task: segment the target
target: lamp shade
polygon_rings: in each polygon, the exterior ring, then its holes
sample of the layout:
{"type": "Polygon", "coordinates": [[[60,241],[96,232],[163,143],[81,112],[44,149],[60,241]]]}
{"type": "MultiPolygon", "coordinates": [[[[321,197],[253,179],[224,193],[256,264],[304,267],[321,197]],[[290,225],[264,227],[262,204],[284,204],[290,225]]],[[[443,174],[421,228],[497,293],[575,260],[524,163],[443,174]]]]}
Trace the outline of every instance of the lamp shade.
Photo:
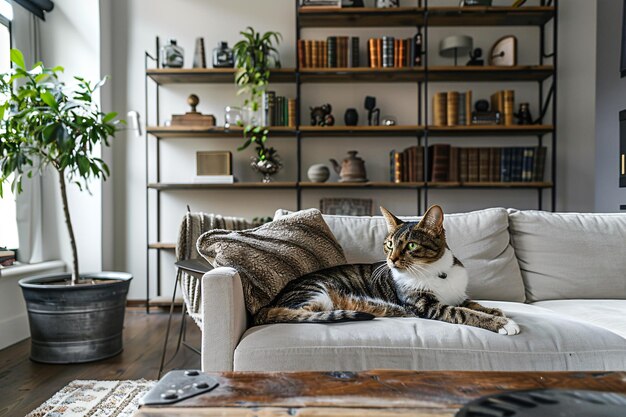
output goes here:
{"type": "Polygon", "coordinates": [[[452,35],[454,36],[449,36],[441,40],[439,46],[439,54],[444,57],[456,57],[454,56],[470,52],[473,48],[473,38],[469,36],[463,35],[452,35]]]}

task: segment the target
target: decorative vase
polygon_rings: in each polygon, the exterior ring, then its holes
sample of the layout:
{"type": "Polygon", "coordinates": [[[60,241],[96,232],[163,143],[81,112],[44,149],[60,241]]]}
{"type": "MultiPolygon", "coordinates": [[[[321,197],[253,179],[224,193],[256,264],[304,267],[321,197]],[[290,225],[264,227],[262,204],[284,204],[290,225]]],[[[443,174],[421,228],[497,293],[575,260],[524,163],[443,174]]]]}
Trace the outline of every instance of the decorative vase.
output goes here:
{"type": "Polygon", "coordinates": [[[251,167],[256,171],[263,175],[262,183],[268,183],[272,181],[272,175],[276,174],[280,169],[282,165],[279,159],[275,157],[270,160],[266,159],[261,161],[258,156],[254,156],[256,157],[251,157],[251,167]]]}
{"type": "Polygon", "coordinates": [[[215,49],[213,49],[213,68],[234,68],[234,57],[232,49],[229,48],[227,42],[221,41],[215,49]]]}
{"type": "Polygon", "coordinates": [[[184,63],[184,49],[177,45],[176,39],[170,39],[170,43],[162,47],[160,51],[160,58],[161,64],[163,68],[182,68],[184,63]]]}
{"type": "Polygon", "coordinates": [[[322,164],[314,164],[308,169],[307,174],[308,177],[311,182],[320,183],[326,182],[330,175],[330,170],[326,165],[322,164]]]}
{"type": "Polygon", "coordinates": [[[347,126],[356,126],[358,123],[358,114],[357,110],[353,108],[350,108],[346,110],[344,117],[344,121],[347,126]]]}
{"type": "Polygon", "coordinates": [[[242,117],[244,126],[264,126],[264,111],[260,108],[255,111],[249,106],[247,106],[242,109],[242,117]]]}

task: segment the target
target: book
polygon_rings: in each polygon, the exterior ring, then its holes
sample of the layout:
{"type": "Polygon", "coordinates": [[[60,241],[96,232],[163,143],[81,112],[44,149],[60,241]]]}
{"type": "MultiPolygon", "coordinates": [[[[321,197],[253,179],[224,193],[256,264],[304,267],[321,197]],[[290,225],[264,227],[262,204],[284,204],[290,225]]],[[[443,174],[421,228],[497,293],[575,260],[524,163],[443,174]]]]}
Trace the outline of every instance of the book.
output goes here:
{"type": "Polygon", "coordinates": [[[514,90],[504,90],[502,93],[503,106],[502,110],[503,114],[504,125],[508,126],[512,126],[514,123],[514,90]]]}
{"type": "Polygon", "coordinates": [[[298,60],[298,64],[300,68],[306,68],[305,53],[305,40],[303,39],[299,39],[298,42],[298,48],[297,52],[298,60]]]}
{"type": "Polygon", "coordinates": [[[402,182],[402,160],[401,153],[397,152],[394,152],[394,173],[393,182],[398,183],[402,182]]]}
{"type": "Polygon", "coordinates": [[[434,126],[447,126],[447,94],[444,92],[436,92],[433,97],[433,109],[432,122],[434,126]]]}
{"type": "Polygon", "coordinates": [[[512,148],[511,157],[511,175],[510,182],[517,182],[522,181],[523,161],[523,152],[524,148],[518,147],[514,147],[516,148],[512,148]]]}
{"type": "Polygon", "coordinates": [[[458,113],[458,125],[463,126],[467,124],[466,101],[466,97],[467,93],[463,92],[462,93],[458,93],[458,99],[457,103],[458,113]]]}
{"type": "Polygon", "coordinates": [[[338,65],[340,68],[344,68],[348,67],[348,41],[349,37],[345,36],[340,36],[342,37],[338,37],[338,47],[337,51],[338,57],[338,65]]]}
{"type": "Polygon", "coordinates": [[[483,148],[479,148],[478,154],[479,162],[478,160],[479,168],[479,177],[478,182],[490,182],[490,176],[489,174],[490,170],[490,149],[485,147],[481,147],[483,148]]]}
{"type": "Polygon", "coordinates": [[[501,171],[500,173],[501,159],[501,152],[500,148],[491,148],[490,159],[491,172],[490,173],[490,181],[495,182],[500,182],[500,177],[501,171]]]}
{"type": "Polygon", "coordinates": [[[535,148],[524,148],[523,151],[522,174],[521,178],[523,182],[528,182],[532,181],[533,175],[533,170],[534,156],[535,148]]]}
{"type": "Polygon", "coordinates": [[[358,37],[351,37],[351,45],[350,56],[351,58],[350,65],[353,69],[354,68],[360,67],[360,38],[358,37]]]}
{"type": "Polygon", "coordinates": [[[479,157],[478,148],[468,148],[467,154],[468,156],[468,182],[479,182],[479,157]]]}
{"type": "Polygon", "coordinates": [[[468,148],[459,148],[459,182],[463,183],[468,181],[468,148]]]}
{"type": "Polygon", "coordinates": [[[263,125],[268,126],[276,126],[276,108],[275,110],[276,102],[276,95],[274,91],[266,91],[264,95],[265,108],[266,114],[265,116],[266,118],[263,125]]]}
{"type": "Polygon", "coordinates": [[[533,166],[532,181],[539,182],[544,181],[545,161],[546,161],[547,147],[535,147],[535,160],[533,166]]]}
{"type": "Polygon", "coordinates": [[[288,126],[291,127],[296,127],[296,99],[289,99],[288,102],[288,126]]]}
{"type": "Polygon", "coordinates": [[[450,147],[449,165],[448,176],[448,181],[455,182],[459,181],[459,147],[450,147]]]}
{"type": "Polygon", "coordinates": [[[328,46],[327,41],[320,41],[322,46],[321,51],[321,55],[320,59],[321,65],[324,68],[328,68],[328,46]]]}
{"type": "Polygon", "coordinates": [[[472,90],[470,90],[465,93],[466,102],[465,100],[465,105],[466,111],[465,109],[466,117],[466,125],[471,125],[472,123],[472,117],[471,119],[473,105],[472,100],[472,90]]]}
{"type": "Polygon", "coordinates": [[[329,68],[337,68],[337,37],[333,36],[327,37],[327,58],[328,64],[327,64],[329,68]]]}
{"type": "Polygon", "coordinates": [[[429,181],[438,182],[446,182],[448,181],[450,154],[450,150],[451,146],[448,144],[437,144],[429,146],[429,181]]]}
{"type": "Polygon", "coordinates": [[[511,182],[511,170],[512,152],[512,148],[501,148],[501,154],[500,167],[501,165],[500,174],[500,182],[511,182]]]}
{"type": "Polygon", "coordinates": [[[447,92],[446,104],[447,110],[446,122],[447,126],[454,126],[458,125],[459,117],[459,93],[455,91],[447,92]]]}
{"type": "Polygon", "coordinates": [[[312,67],[312,41],[310,40],[305,40],[305,63],[304,68],[308,68],[312,67]]]}
{"type": "Polygon", "coordinates": [[[311,40],[311,67],[314,68],[318,68],[320,67],[319,58],[320,54],[319,47],[319,42],[316,40],[311,40]]]}

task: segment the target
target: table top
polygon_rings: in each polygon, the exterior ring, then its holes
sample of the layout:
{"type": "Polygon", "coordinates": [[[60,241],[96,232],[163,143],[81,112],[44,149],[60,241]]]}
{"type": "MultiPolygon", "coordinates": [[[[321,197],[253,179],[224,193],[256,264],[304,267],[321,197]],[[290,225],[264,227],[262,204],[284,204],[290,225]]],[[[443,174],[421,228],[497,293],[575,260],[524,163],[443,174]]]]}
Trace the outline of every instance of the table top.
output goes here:
{"type": "Polygon", "coordinates": [[[550,388],[605,391],[626,394],[626,372],[499,372],[413,371],[381,370],[354,373],[350,372],[309,372],[275,373],[237,372],[208,374],[216,379],[219,384],[213,391],[166,406],[145,406],[139,409],[134,417],[189,416],[270,416],[275,417],[344,416],[406,416],[453,417],[462,406],[479,397],[514,390],[525,390],[550,388]]]}

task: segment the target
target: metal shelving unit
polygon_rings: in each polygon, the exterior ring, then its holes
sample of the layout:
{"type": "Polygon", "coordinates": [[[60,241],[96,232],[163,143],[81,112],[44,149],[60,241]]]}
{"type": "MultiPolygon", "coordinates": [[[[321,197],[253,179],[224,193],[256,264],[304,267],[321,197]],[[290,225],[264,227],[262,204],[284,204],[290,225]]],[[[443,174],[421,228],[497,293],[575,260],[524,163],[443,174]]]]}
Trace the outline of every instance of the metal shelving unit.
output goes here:
{"type": "MultiPolygon", "coordinates": [[[[541,0],[540,6],[512,7],[443,7],[431,6],[436,0],[416,0],[416,6],[391,9],[359,8],[327,9],[299,9],[296,2],[296,42],[302,38],[302,30],[309,28],[354,27],[413,27],[422,32],[424,44],[428,45],[429,27],[487,26],[536,26],[540,32],[539,64],[502,67],[430,66],[428,59],[428,47],[424,47],[423,66],[408,68],[300,68],[296,61],[296,67],[272,70],[270,82],[296,84],[296,127],[270,127],[270,135],[294,138],[296,142],[297,176],[293,182],[216,184],[161,183],[160,166],[161,161],[160,144],[161,139],[192,138],[241,138],[241,129],[160,127],[160,88],[164,85],[186,83],[221,84],[234,82],[234,69],[160,69],[156,57],[149,53],[145,53],[146,161],[146,256],[147,278],[146,300],[149,312],[150,300],[150,251],[156,251],[156,293],[160,295],[160,266],[161,252],[174,249],[174,243],[161,242],[160,218],[161,210],[161,193],[176,190],[217,190],[270,189],[295,191],[298,209],[302,207],[302,193],[311,189],[370,189],[415,190],[417,211],[423,212],[429,204],[429,190],[482,189],[537,189],[537,208],[544,209],[544,191],[550,191],[550,210],[555,211],[556,191],[556,93],[558,10],[558,0],[541,0]],[[423,145],[427,149],[431,138],[447,138],[453,142],[468,141],[472,138],[494,136],[505,137],[512,142],[521,137],[536,137],[538,146],[543,146],[546,134],[550,136],[551,181],[506,183],[484,182],[427,182],[411,183],[371,182],[354,184],[340,183],[305,183],[302,178],[302,141],[320,137],[355,138],[397,137],[414,138],[417,145],[423,145]],[[336,126],[323,128],[301,125],[302,85],[309,83],[365,83],[372,82],[417,83],[416,103],[417,125],[395,126],[336,126]],[[538,109],[546,109],[552,104],[549,123],[541,119],[540,124],[527,126],[467,126],[437,127],[428,125],[429,115],[428,90],[434,82],[536,82],[538,90],[538,109]],[[148,116],[148,92],[149,80],[154,84],[156,112],[153,126],[148,116]],[[546,27],[552,22],[551,52],[547,52],[546,27]],[[156,219],[156,236],[150,235],[150,223],[156,219]],[[156,206],[151,208],[150,193],[156,193],[156,206]],[[155,164],[155,178],[150,177],[150,162],[155,164]],[[149,137],[156,141],[154,151],[150,152],[149,137]]],[[[424,152],[424,178],[427,178],[428,152],[424,152]]]]}

